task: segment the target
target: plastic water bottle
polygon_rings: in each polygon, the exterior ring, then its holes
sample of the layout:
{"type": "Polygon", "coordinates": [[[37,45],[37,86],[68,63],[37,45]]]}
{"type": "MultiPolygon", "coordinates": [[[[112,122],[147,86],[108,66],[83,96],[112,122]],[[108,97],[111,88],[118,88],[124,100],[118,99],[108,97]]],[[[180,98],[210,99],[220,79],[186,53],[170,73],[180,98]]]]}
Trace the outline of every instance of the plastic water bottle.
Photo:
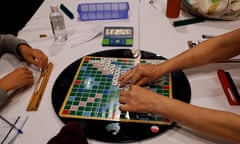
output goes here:
{"type": "Polygon", "coordinates": [[[54,34],[54,40],[57,42],[65,42],[67,39],[67,34],[66,30],[65,23],[63,15],[59,10],[58,5],[51,5],[51,11],[49,17],[51,25],[53,36],[54,34]]]}

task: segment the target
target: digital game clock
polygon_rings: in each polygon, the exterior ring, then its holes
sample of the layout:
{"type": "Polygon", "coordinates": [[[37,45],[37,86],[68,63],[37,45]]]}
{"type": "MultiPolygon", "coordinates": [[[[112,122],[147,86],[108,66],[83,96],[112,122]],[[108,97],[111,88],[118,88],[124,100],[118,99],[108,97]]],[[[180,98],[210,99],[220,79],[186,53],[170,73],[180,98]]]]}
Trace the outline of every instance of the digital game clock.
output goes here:
{"type": "Polygon", "coordinates": [[[104,27],[104,36],[102,42],[102,46],[133,46],[133,36],[134,30],[133,32],[133,27],[104,27]]]}

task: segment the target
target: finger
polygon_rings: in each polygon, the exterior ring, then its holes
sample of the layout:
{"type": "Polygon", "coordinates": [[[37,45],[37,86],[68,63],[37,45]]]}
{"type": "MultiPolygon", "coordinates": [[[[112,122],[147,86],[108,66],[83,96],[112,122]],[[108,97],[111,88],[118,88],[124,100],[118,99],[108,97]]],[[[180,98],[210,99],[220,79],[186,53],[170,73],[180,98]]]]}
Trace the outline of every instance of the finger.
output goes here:
{"type": "Polygon", "coordinates": [[[124,96],[120,96],[119,99],[119,103],[124,104],[126,103],[126,98],[124,96]]]}
{"type": "Polygon", "coordinates": [[[135,69],[130,69],[132,70],[127,71],[124,75],[119,78],[120,84],[120,86],[124,86],[130,79],[131,81],[131,79],[133,76],[135,71],[133,70],[135,69]]]}
{"type": "Polygon", "coordinates": [[[136,85],[137,85],[141,86],[145,84],[146,82],[146,81],[143,77],[142,79],[138,79],[137,83],[136,81],[135,84],[136,85]]]}
{"type": "Polygon", "coordinates": [[[128,74],[129,76],[129,72],[130,74],[132,69],[131,69],[129,70],[119,77],[119,80],[123,80],[128,74]]]}
{"type": "Polygon", "coordinates": [[[47,69],[47,63],[48,65],[47,60],[43,59],[40,57],[36,59],[35,60],[33,63],[35,65],[39,68],[44,71],[47,69]]]}
{"type": "Polygon", "coordinates": [[[131,74],[131,69],[129,70],[122,75],[120,76],[118,80],[120,81],[124,81],[129,74],[131,74]]]}
{"type": "Polygon", "coordinates": [[[130,86],[135,85],[139,85],[140,80],[141,82],[141,77],[142,77],[140,73],[135,73],[132,77],[130,84],[130,86]]]}
{"type": "Polygon", "coordinates": [[[34,65],[38,67],[39,68],[43,67],[42,66],[41,60],[39,56],[34,56],[34,54],[29,62],[34,65]]]}
{"type": "Polygon", "coordinates": [[[128,111],[127,106],[126,104],[123,104],[119,106],[120,111],[125,111],[123,112],[128,111]]]}
{"type": "Polygon", "coordinates": [[[48,63],[48,58],[41,50],[35,49],[35,53],[34,51],[32,58],[33,56],[33,60],[32,63],[40,68],[44,69],[44,71],[47,67],[48,63]]]}
{"type": "Polygon", "coordinates": [[[19,70],[22,69],[22,73],[29,75],[32,75],[32,71],[30,70],[26,67],[21,67],[23,68],[19,68],[19,70]]]}
{"type": "Polygon", "coordinates": [[[120,90],[119,98],[119,102],[123,104],[127,102],[128,96],[128,91],[126,91],[122,90],[121,92],[120,90]]]}
{"type": "Polygon", "coordinates": [[[24,74],[26,79],[29,81],[33,81],[33,75],[31,71],[26,71],[28,72],[24,72],[26,73],[24,74]]]}
{"type": "Polygon", "coordinates": [[[41,64],[42,62],[42,67],[45,71],[47,69],[48,63],[48,57],[44,54],[41,52],[43,54],[40,56],[41,64]]]}

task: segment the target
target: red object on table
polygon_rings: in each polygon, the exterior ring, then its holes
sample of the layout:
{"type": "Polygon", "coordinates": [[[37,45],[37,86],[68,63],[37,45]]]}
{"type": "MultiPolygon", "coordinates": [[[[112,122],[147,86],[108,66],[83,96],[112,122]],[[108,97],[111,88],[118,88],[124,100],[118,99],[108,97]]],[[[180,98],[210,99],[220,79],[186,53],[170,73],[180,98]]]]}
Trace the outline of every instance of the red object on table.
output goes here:
{"type": "Polygon", "coordinates": [[[233,90],[233,88],[230,83],[226,75],[226,72],[224,70],[220,69],[218,69],[217,73],[223,89],[227,97],[228,101],[230,105],[239,105],[240,103],[237,99],[237,97],[233,90]]]}

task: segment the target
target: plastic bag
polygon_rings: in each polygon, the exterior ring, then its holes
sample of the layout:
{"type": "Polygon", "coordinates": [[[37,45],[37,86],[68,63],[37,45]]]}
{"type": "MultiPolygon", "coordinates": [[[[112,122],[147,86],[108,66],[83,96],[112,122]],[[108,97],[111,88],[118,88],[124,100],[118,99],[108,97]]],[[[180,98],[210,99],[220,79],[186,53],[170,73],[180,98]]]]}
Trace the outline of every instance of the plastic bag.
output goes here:
{"type": "Polygon", "coordinates": [[[228,20],[236,20],[240,19],[240,0],[182,0],[182,9],[194,15],[204,17],[208,19],[228,20]]]}

